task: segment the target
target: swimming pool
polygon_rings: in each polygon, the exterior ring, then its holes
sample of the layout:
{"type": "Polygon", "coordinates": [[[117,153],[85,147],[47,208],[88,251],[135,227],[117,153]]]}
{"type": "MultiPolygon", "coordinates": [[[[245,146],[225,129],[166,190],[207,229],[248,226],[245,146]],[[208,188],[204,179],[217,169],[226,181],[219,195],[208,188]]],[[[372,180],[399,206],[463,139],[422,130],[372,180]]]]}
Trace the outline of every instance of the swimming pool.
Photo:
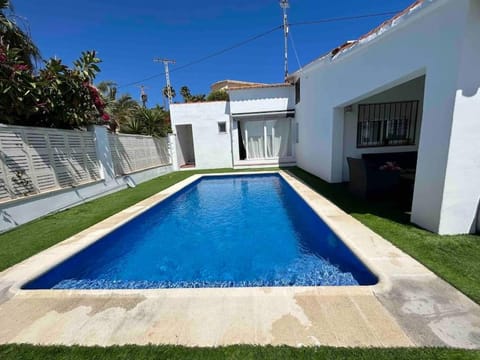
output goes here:
{"type": "Polygon", "coordinates": [[[201,178],[133,219],[25,285],[23,289],[128,289],[214,287],[374,285],[378,280],[328,227],[279,174],[263,174],[259,175],[211,176],[201,178]]]}

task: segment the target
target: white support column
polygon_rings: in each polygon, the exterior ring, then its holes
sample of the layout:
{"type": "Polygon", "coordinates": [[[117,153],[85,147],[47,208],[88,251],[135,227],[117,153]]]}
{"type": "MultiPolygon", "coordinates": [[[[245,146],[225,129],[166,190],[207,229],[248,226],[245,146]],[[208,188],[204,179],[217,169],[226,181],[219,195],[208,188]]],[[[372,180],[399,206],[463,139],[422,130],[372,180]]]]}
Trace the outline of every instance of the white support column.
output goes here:
{"type": "Polygon", "coordinates": [[[89,128],[89,131],[94,131],[94,138],[96,150],[97,158],[99,162],[101,175],[103,179],[107,184],[111,182],[115,181],[115,174],[113,161],[110,147],[109,145],[107,129],[102,126],[94,125],[89,128]]]}
{"type": "Polygon", "coordinates": [[[445,180],[445,186],[441,211],[439,233],[444,234],[474,233],[477,229],[478,214],[480,203],[480,74],[479,68],[480,60],[480,0],[470,0],[465,32],[461,51],[458,78],[455,90],[453,118],[450,137],[448,159],[445,180]]]}
{"type": "Polygon", "coordinates": [[[456,59],[434,68],[427,69],[424,109],[412,211],[412,222],[430,230],[442,234],[458,234],[475,232],[477,226],[480,197],[480,123],[478,116],[480,109],[480,74],[477,67],[480,62],[480,45],[478,41],[480,30],[480,3],[476,0],[458,0],[458,6],[465,6],[465,28],[459,48],[455,53],[456,59]]]}
{"type": "Polygon", "coordinates": [[[178,167],[177,148],[177,143],[176,134],[170,133],[168,135],[168,146],[171,163],[174,171],[178,171],[178,167]]]}
{"type": "Polygon", "coordinates": [[[332,112],[333,112],[332,135],[332,164],[330,182],[334,183],[341,182],[343,178],[343,170],[344,148],[343,144],[344,138],[344,122],[345,120],[344,107],[335,107],[332,112]]]}

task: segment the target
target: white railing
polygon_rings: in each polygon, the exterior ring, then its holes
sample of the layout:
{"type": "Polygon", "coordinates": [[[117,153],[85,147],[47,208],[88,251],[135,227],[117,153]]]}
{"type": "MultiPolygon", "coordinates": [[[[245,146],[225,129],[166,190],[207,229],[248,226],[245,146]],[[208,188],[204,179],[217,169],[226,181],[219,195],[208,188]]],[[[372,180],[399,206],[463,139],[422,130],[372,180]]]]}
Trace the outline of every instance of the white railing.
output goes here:
{"type": "Polygon", "coordinates": [[[148,136],[120,134],[109,134],[109,144],[113,161],[115,173],[118,176],[132,173],[137,171],[160,166],[169,165],[172,163],[168,146],[168,138],[157,138],[148,136]]]}
{"type": "Polygon", "coordinates": [[[93,132],[11,126],[0,126],[0,203],[58,189],[66,188],[96,181],[101,178],[99,163],[97,159],[93,132]]]}

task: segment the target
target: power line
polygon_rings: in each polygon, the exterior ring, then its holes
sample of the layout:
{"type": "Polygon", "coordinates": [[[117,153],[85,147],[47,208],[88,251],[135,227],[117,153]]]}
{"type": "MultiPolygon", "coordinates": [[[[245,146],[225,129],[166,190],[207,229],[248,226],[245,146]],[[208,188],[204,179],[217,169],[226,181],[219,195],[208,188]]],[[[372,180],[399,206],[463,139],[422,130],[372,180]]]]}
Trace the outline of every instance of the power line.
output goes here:
{"type": "Polygon", "coordinates": [[[376,17],[394,15],[399,13],[399,11],[391,11],[389,12],[377,13],[361,15],[344,17],[340,17],[324,19],[309,21],[307,21],[291,23],[288,25],[293,26],[310,25],[326,23],[343,21],[354,20],[376,17]]]}
{"type": "MultiPolygon", "coordinates": [[[[279,29],[283,28],[282,24],[262,33],[258,34],[240,42],[211,54],[198,59],[187,63],[183,65],[170,70],[170,72],[175,72],[199,63],[222,54],[229,51],[242,46],[253,41],[270,34],[279,29]]],[[[165,75],[165,72],[162,72],[132,83],[125,84],[119,87],[125,87],[138,84],[161,76],[165,75]]]]}
{"type": "MultiPolygon", "coordinates": [[[[276,31],[284,28],[284,24],[271,28],[271,29],[248,38],[235,44],[200,58],[187,63],[183,65],[170,70],[170,72],[175,72],[192,66],[218,56],[227,52],[245,45],[258,39],[266,36],[276,31]]],[[[353,16],[332,18],[309,21],[290,23],[289,26],[296,26],[311,25],[345,21],[392,15],[399,13],[399,11],[389,11],[391,12],[376,13],[353,16]]],[[[165,75],[165,72],[161,72],[134,82],[123,84],[117,88],[121,88],[139,84],[165,75]]]]}

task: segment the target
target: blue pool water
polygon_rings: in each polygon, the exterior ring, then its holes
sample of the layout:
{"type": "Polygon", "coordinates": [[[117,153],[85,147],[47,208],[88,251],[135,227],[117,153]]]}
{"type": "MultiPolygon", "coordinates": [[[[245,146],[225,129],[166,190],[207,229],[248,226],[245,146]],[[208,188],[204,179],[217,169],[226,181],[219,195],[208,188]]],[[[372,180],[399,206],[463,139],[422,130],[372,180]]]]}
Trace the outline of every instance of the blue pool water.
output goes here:
{"type": "Polygon", "coordinates": [[[105,289],[203,287],[292,286],[337,285],[369,285],[377,283],[377,279],[278,174],[248,175],[204,177],[112,232],[93,244],[24,286],[27,289],[105,289]]]}

